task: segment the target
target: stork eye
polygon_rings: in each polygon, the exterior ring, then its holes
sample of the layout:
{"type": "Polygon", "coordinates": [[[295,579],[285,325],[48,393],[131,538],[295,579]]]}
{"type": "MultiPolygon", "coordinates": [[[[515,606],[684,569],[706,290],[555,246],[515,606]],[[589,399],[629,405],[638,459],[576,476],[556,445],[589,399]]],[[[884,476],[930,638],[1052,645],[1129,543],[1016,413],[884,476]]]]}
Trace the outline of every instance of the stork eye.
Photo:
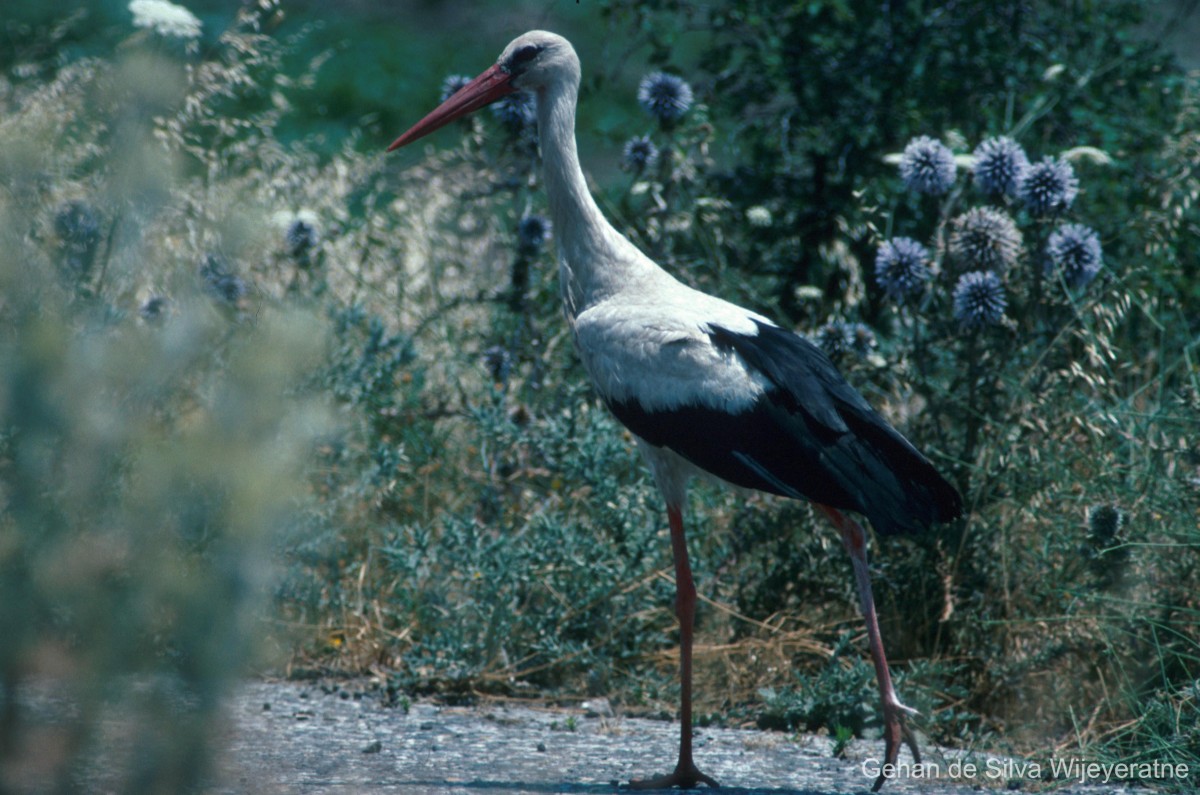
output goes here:
{"type": "Polygon", "coordinates": [[[535,45],[525,45],[516,50],[512,55],[510,59],[510,68],[516,67],[527,63],[537,56],[542,49],[535,45]]]}

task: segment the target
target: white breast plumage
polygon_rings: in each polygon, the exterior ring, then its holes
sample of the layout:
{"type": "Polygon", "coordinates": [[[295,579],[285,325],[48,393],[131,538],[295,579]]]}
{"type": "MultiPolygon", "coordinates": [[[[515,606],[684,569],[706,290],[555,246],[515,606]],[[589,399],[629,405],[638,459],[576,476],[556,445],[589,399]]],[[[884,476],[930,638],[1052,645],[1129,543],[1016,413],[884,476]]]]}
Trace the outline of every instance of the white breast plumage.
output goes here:
{"type": "Polygon", "coordinates": [[[750,368],[734,351],[716,348],[709,335],[711,322],[750,335],[757,331],[753,320],[768,321],[744,309],[677,284],[678,288],[667,302],[662,294],[638,302],[625,293],[588,308],[575,318],[576,339],[582,359],[598,391],[608,400],[623,401],[636,400],[647,411],[667,410],[687,406],[702,406],[737,413],[749,407],[769,387],[766,378],[750,368]]]}

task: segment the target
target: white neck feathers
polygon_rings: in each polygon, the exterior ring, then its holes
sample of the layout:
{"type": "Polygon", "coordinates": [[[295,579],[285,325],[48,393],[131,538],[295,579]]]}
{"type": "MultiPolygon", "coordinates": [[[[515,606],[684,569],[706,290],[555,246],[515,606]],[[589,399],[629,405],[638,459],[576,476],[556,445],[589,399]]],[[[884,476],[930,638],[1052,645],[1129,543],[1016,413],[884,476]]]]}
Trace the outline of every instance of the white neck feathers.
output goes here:
{"type": "Polygon", "coordinates": [[[575,135],[575,117],[579,80],[578,70],[538,90],[538,120],[544,180],[559,256],[560,276],[567,313],[572,317],[591,305],[622,290],[633,289],[648,279],[657,280],[667,275],[613,227],[603,215],[589,190],[579,161],[575,135]]]}

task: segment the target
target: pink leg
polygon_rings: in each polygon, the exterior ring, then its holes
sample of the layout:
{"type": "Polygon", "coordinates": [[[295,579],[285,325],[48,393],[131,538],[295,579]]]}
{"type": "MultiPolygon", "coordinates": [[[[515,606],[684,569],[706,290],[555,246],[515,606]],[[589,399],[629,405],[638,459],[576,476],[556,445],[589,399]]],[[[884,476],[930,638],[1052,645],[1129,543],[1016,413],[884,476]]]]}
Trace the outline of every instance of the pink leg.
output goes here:
{"type": "MultiPolygon", "coordinates": [[[[884,763],[893,765],[897,762],[901,741],[908,746],[915,762],[920,762],[920,753],[914,737],[907,725],[905,715],[918,713],[901,703],[894,690],[886,658],[875,608],[869,573],[866,550],[867,540],[865,532],[857,522],[831,507],[817,504],[840,532],[843,544],[850,555],[856,578],[861,608],[866,623],[870,651],[874,664],[881,696],[884,721],[885,753],[884,763]]],[[[882,773],[873,784],[872,791],[878,791],[887,778],[882,773]]]]}
{"type": "Polygon", "coordinates": [[[702,783],[714,788],[719,786],[716,781],[700,772],[692,760],[692,720],[691,697],[693,630],[697,597],[689,563],[681,509],[675,506],[667,506],[676,579],[676,613],[680,626],[681,729],[679,759],[673,773],[651,779],[630,782],[630,787],[636,789],[693,788],[702,783]]]}

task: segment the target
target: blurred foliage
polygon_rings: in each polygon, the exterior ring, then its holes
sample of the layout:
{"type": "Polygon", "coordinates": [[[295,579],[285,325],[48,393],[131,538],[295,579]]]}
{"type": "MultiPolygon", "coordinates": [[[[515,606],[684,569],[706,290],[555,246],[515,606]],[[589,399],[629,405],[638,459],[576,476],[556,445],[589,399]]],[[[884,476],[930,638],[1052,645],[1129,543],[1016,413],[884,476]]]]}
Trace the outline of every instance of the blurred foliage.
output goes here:
{"type": "MultiPolygon", "coordinates": [[[[265,1],[230,16],[208,13],[198,42],[122,27],[108,31],[120,46],[81,57],[51,22],[0,80],[0,277],[3,281],[0,410],[0,620],[9,640],[0,651],[0,788],[39,792],[86,772],[143,792],[202,787],[218,697],[271,637],[290,672],[374,672],[401,705],[412,694],[607,694],[626,710],[672,715],[677,695],[669,552],[662,509],[627,436],[590,393],[559,312],[553,229],[545,230],[534,131],[485,111],[438,134],[444,151],[366,156],[378,120],[362,119],[344,140],[294,132],[329,63],[313,31],[275,35],[279,8],[265,1]],[[58,723],[34,707],[59,682],[84,719],[58,723]]],[[[1197,220],[1200,90],[1138,31],[1137,3],[865,3],[828,0],[800,4],[607,4],[603,10],[624,51],[690,83],[695,103],[681,118],[640,117],[626,135],[651,141],[657,156],[636,161],[598,198],[623,231],[683,280],[792,323],[833,349],[849,378],[963,487],[970,516],[915,539],[890,539],[874,558],[877,598],[902,695],[925,715],[920,727],[942,743],[1080,748],[1097,757],[1196,759],[1193,718],[1200,661],[1197,549],[1200,542],[1197,220]],[[1005,322],[965,331],[954,317],[956,219],[982,205],[1009,212],[1023,240],[1003,279],[1005,322]],[[965,157],[983,138],[1011,135],[1035,158],[1070,153],[1082,187],[1069,213],[1047,220],[971,186],[965,157]],[[945,197],[906,193],[892,156],[920,134],[945,141],[965,165],[945,197]],[[879,245],[901,235],[928,246],[933,274],[920,302],[896,304],[872,276],[879,245]],[[1066,219],[1098,231],[1105,265],[1092,282],[1074,288],[1046,276],[1046,243],[1066,219]]],[[[701,607],[696,661],[699,714],[871,736],[879,725],[848,560],[807,505],[695,486],[688,521],[701,607]]],[[[620,84],[586,76],[584,106],[610,138],[621,115],[588,109],[620,84]]],[[[420,74],[431,102],[444,76],[420,74]]]]}
{"type": "Polygon", "coordinates": [[[0,480],[0,788],[7,792],[74,791],[80,781],[135,792],[192,792],[206,783],[211,740],[221,732],[221,698],[231,683],[270,648],[260,642],[278,569],[277,544],[302,513],[304,462],[329,424],[322,397],[303,386],[323,357],[323,318],[298,302],[284,302],[209,264],[259,260],[275,241],[225,213],[262,213],[236,183],[249,173],[238,152],[195,147],[196,142],[227,123],[202,103],[228,94],[253,59],[233,55],[259,44],[249,16],[223,39],[226,67],[185,73],[174,54],[136,43],[113,61],[87,60],[66,65],[46,84],[27,84],[7,96],[0,125],[0,480]]]}

